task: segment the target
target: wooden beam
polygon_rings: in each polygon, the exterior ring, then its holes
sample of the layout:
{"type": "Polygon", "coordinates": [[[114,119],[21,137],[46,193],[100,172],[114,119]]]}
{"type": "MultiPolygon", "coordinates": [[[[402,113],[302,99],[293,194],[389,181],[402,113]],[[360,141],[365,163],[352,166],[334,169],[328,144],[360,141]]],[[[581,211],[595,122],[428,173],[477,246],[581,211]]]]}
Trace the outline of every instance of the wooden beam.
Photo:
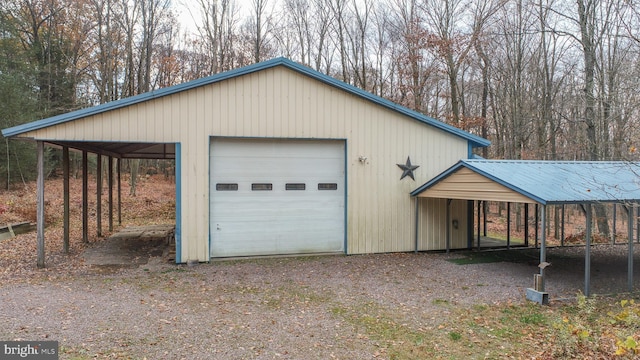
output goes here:
{"type": "Polygon", "coordinates": [[[65,146],[62,148],[63,152],[63,219],[63,252],[68,254],[69,250],[69,245],[70,219],[70,186],[69,181],[70,175],[70,171],[69,148],[65,146]]]}
{"type": "Polygon", "coordinates": [[[96,154],[96,186],[97,184],[96,191],[96,222],[97,226],[96,233],[98,237],[102,237],[102,176],[102,157],[100,154],[96,154]]]}
{"type": "Polygon", "coordinates": [[[12,238],[18,235],[28,233],[36,230],[36,225],[31,223],[27,221],[28,222],[22,222],[18,223],[8,224],[5,226],[0,227],[0,241],[12,238]]]}
{"type": "Polygon", "coordinates": [[[83,151],[82,154],[82,191],[82,235],[84,243],[88,243],[88,155],[87,151],[83,151]]]}
{"type": "Polygon", "coordinates": [[[45,268],[45,242],[44,231],[45,227],[44,186],[45,188],[44,179],[45,172],[44,169],[44,141],[37,141],[37,196],[37,225],[36,223],[37,231],[37,268],[45,268]]]}

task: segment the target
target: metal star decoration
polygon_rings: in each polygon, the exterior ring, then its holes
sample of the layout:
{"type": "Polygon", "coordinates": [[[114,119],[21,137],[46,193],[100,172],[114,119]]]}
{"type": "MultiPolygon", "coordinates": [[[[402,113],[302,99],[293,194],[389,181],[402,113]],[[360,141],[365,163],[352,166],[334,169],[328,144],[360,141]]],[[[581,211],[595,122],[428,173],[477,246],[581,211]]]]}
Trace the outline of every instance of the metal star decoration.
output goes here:
{"type": "Polygon", "coordinates": [[[407,164],[397,164],[397,166],[403,170],[400,180],[408,176],[413,180],[415,181],[413,171],[419,167],[418,165],[412,165],[410,159],[410,157],[408,157],[406,163],[407,164]]]}

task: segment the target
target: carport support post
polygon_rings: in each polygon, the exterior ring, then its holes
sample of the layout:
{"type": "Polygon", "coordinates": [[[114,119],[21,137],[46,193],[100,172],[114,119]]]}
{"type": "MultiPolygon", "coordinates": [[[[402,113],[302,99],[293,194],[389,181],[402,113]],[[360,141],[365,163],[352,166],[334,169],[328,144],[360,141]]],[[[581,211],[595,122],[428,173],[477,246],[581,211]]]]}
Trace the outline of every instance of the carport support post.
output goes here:
{"type": "Polygon", "coordinates": [[[586,226],[585,235],[586,241],[585,256],[585,288],[584,295],[588,297],[590,294],[590,276],[591,268],[590,270],[591,260],[591,235],[592,213],[592,208],[590,203],[586,205],[586,226]]]}
{"type": "Polygon", "coordinates": [[[525,202],[524,207],[524,244],[527,248],[529,244],[529,242],[528,244],[529,236],[529,204],[525,202]]]}
{"type": "MultiPolygon", "coordinates": [[[[540,264],[546,263],[546,230],[545,232],[546,226],[546,206],[542,204],[539,208],[540,212],[540,225],[541,229],[540,252],[540,264]]],[[[542,285],[541,291],[545,292],[545,289],[544,266],[541,266],[539,272],[543,280],[542,285]]]]}
{"type": "Polygon", "coordinates": [[[44,141],[37,141],[37,216],[37,222],[36,226],[37,234],[37,268],[45,268],[45,250],[44,248],[45,244],[44,233],[45,223],[44,192],[44,141]]]}
{"type": "Polygon", "coordinates": [[[108,160],[108,188],[109,186],[108,193],[108,204],[109,224],[109,231],[112,232],[113,230],[113,157],[109,155],[108,160]]]}
{"type": "Polygon", "coordinates": [[[82,188],[82,235],[84,243],[88,243],[88,154],[86,150],[82,150],[82,175],[83,179],[82,188]]]}
{"type": "Polygon", "coordinates": [[[102,156],[99,154],[97,154],[96,165],[96,185],[97,183],[96,192],[96,213],[97,231],[96,233],[98,237],[102,237],[102,176],[102,156]]]}
{"type": "Polygon", "coordinates": [[[564,246],[565,236],[565,204],[562,204],[561,209],[561,246],[564,246]]]}
{"type": "Polygon", "coordinates": [[[628,290],[629,292],[633,291],[633,258],[634,254],[633,235],[633,220],[635,211],[634,210],[635,205],[631,204],[628,207],[628,290]]]}
{"type": "MultiPolygon", "coordinates": [[[[478,200],[477,206],[478,204],[477,221],[477,246],[478,250],[480,250],[481,244],[480,245],[481,233],[481,209],[482,201],[478,200]]],[[[486,222],[485,224],[485,229],[486,227],[486,222]]]]}
{"type": "Polygon", "coordinates": [[[63,252],[68,254],[69,250],[69,236],[70,226],[69,222],[70,212],[70,186],[69,182],[70,176],[69,149],[67,146],[63,146],[63,190],[63,252]]]}
{"type": "Polygon", "coordinates": [[[507,249],[510,249],[510,243],[511,225],[511,203],[509,202],[507,202],[507,249]]]}
{"type": "Polygon", "coordinates": [[[122,226],[122,222],[121,201],[121,165],[122,159],[118,157],[116,166],[117,168],[116,173],[117,171],[117,191],[118,211],[118,224],[122,226]]]}
{"type": "Polygon", "coordinates": [[[452,200],[447,198],[446,213],[446,253],[450,253],[450,239],[451,235],[450,226],[451,226],[450,221],[450,205],[452,200]]]}
{"type": "MultiPolygon", "coordinates": [[[[535,221],[534,232],[535,248],[538,248],[538,238],[539,232],[538,232],[539,212],[539,205],[537,204],[535,204],[535,221]]],[[[544,228],[543,231],[544,233],[544,228]]]]}
{"type": "Polygon", "coordinates": [[[416,196],[415,199],[415,248],[414,252],[418,254],[418,250],[419,230],[419,197],[416,196]]]}

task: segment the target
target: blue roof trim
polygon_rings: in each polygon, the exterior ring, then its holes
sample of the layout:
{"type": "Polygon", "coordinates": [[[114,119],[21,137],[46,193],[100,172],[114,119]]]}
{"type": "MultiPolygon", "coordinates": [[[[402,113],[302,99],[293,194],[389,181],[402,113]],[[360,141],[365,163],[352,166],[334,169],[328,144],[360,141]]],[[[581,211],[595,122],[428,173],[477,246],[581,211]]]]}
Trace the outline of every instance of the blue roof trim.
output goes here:
{"type": "Polygon", "coordinates": [[[463,159],[410,193],[411,196],[417,196],[454,173],[464,167],[542,205],[556,204],[609,202],[640,202],[640,177],[639,173],[640,163],[635,163],[620,161],[551,161],[529,160],[495,160],[463,159]]]}
{"type": "Polygon", "coordinates": [[[493,181],[510,189],[543,205],[546,205],[546,200],[536,196],[524,190],[514,186],[484,171],[473,166],[463,158],[451,167],[429,181],[411,192],[410,196],[416,196],[438,183],[442,180],[453,174],[463,167],[471,170],[493,181]]]}
{"type": "Polygon", "coordinates": [[[86,117],[174,94],[179,92],[188,90],[281,65],[300,73],[378,104],[389,109],[396,111],[429,125],[467,140],[474,147],[485,147],[490,145],[490,141],[457,128],[402,106],[346,83],[285,58],[280,57],[196,80],[168,87],[99,105],[16,126],[2,130],[2,136],[9,137],[86,117]]]}
{"type": "Polygon", "coordinates": [[[547,200],[534,195],[528,192],[523,189],[513,185],[497,177],[474,166],[463,160],[462,161],[464,166],[473,171],[497,183],[510,189],[543,205],[547,205],[547,200]]]}

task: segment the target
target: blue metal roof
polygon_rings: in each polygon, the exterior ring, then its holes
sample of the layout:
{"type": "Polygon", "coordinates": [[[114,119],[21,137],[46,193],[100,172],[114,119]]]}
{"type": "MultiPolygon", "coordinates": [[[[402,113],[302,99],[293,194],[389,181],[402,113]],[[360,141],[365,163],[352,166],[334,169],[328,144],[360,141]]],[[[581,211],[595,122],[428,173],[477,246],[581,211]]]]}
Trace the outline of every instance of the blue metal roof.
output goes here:
{"type": "Polygon", "coordinates": [[[617,161],[559,161],[466,159],[460,161],[450,168],[415,190],[410,195],[415,196],[420,194],[462,168],[467,168],[541,204],[583,203],[606,202],[635,202],[640,201],[640,163],[636,163],[617,161]]]}
{"type": "Polygon", "coordinates": [[[485,139],[444,123],[433,118],[429,117],[353,86],[294,62],[286,58],[281,57],[258,63],[244,67],[192,81],[99,105],[24,124],[2,130],[2,135],[6,137],[16,136],[23,133],[48,127],[135,104],[218,82],[270,68],[277,66],[284,66],[290,69],[345,91],[406,115],[416,120],[468,140],[475,147],[485,147],[491,144],[485,139]]]}

